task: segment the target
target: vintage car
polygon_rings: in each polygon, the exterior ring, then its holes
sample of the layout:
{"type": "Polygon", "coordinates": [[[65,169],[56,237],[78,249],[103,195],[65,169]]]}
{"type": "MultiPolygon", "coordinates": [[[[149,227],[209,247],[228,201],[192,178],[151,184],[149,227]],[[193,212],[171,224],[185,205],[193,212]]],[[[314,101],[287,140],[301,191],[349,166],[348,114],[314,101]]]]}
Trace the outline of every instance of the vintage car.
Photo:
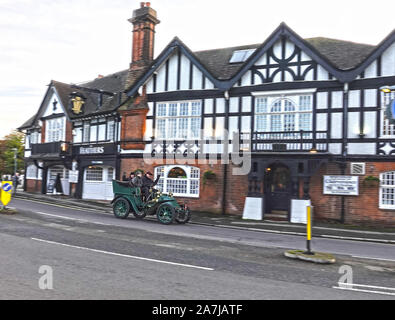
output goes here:
{"type": "Polygon", "coordinates": [[[184,224],[190,221],[191,215],[189,208],[185,205],[180,205],[170,192],[170,194],[164,194],[151,188],[149,197],[144,200],[140,188],[136,188],[130,187],[128,182],[124,182],[113,180],[113,186],[114,198],[112,202],[114,214],[116,218],[123,219],[127,219],[131,211],[137,219],[142,219],[149,215],[156,215],[159,222],[166,225],[171,224],[175,221],[180,224],[184,224]]]}

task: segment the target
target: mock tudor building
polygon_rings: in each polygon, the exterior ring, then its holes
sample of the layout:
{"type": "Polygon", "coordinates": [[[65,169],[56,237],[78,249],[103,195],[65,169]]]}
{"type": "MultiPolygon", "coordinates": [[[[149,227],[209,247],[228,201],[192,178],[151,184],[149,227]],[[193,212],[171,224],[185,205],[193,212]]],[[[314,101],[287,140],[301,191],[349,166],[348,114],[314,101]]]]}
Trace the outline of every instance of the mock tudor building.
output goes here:
{"type": "Polygon", "coordinates": [[[49,182],[60,172],[69,195],[87,199],[108,199],[112,198],[110,181],[138,168],[161,175],[158,187],[165,192],[171,192],[187,201],[192,210],[239,214],[243,212],[247,197],[262,199],[264,217],[290,219],[291,199],[310,199],[317,219],[329,219],[351,222],[395,224],[395,127],[386,112],[387,104],[395,96],[381,92],[380,87],[395,85],[395,30],[376,46],[323,38],[303,39],[283,22],[263,43],[229,48],[193,52],[177,37],[154,59],[155,27],[160,21],[149,3],[142,3],[130,20],[134,28],[132,59],[129,69],[79,86],[52,81],[38,113],[20,128],[27,132],[26,153],[26,191],[47,193],[49,182]]]}

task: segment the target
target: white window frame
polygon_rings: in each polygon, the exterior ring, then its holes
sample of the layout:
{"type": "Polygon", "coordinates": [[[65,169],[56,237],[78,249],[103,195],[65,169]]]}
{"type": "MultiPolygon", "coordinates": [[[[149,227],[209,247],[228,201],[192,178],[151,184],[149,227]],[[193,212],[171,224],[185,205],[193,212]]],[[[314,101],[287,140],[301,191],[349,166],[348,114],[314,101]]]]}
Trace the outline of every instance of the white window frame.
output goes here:
{"type": "Polygon", "coordinates": [[[50,167],[48,170],[48,183],[51,179],[51,175],[52,177],[52,179],[56,179],[56,175],[52,176],[53,171],[60,173],[61,173],[61,179],[69,179],[69,170],[63,166],[53,166],[55,167],[50,167]]]}
{"type": "Polygon", "coordinates": [[[161,102],[157,104],[156,126],[155,133],[156,139],[171,140],[201,140],[202,108],[202,100],[192,100],[190,101],[166,102],[161,102]],[[187,110],[187,114],[185,111],[186,104],[188,105],[187,110]],[[196,122],[198,122],[198,127],[196,130],[196,122]]]}
{"type": "Polygon", "coordinates": [[[26,179],[31,180],[40,180],[39,177],[39,169],[33,164],[29,164],[26,169],[26,179]],[[32,169],[33,167],[34,169],[33,171],[32,169]],[[33,173],[34,170],[34,174],[33,173]]]}
{"type": "Polygon", "coordinates": [[[200,170],[198,167],[178,165],[166,165],[160,166],[155,168],[155,180],[160,174],[161,177],[156,188],[160,190],[165,193],[173,192],[173,195],[178,197],[199,198],[200,196],[200,170]],[[171,191],[173,190],[168,190],[168,181],[174,181],[187,182],[186,193],[177,193],[171,191]],[[185,171],[187,178],[185,179],[168,178],[168,175],[173,168],[180,168],[185,171]],[[193,183],[197,189],[197,193],[191,193],[193,183]]]}
{"type": "Polygon", "coordinates": [[[260,132],[277,132],[298,131],[302,130],[307,131],[313,131],[313,94],[309,92],[297,94],[293,93],[288,94],[276,95],[271,96],[267,95],[256,96],[255,127],[255,132],[259,128],[264,128],[258,131],[260,132]],[[309,128],[302,126],[302,115],[310,115],[309,128]],[[306,107],[305,103],[300,103],[308,96],[310,100],[310,106],[306,107]],[[279,124],[279,128],[273,128],[274,121],[279,124]],[[291,131],[286,127],[290,124],[294,125],[291,131]],[[286,120],[292,116],[293,121],[286,120]],[[293,110],[286,110],[291,106],[293,110]],[[260,118],[263,123],[259,124],[260,118]],[[265,103],[266,100],[266,107],[264,107],[265,103]]]}
{"type": "Polygon", "coordinates": [[[106,181],[103,179],[107,178],[106,174],[104,167],[100,166],[94,166],[90,167],[87,167],[84,171],[84,183],[102,183],[106,181]],[[95,180],[87,179],[88,177],[88,171],[91,170],[98,170],[99,168],[101,172],[101,176],[100,180],[95,180]]]}
{"type": "Polygon", "coordinates": [[[389,172],[384,172],[380,174],[380,181],[379,200],[379,208],[382,209],[390,209],[395,210],[395,171],[387,171],[389,172]],[[393,204],[384,203],[384,198],[385,192],[389,192],[386,190],[392,190],[393,198],[394,199],[387,199],[385,200],[390,201],[392,200],[393,204]],[[385,183],[391,180],[392,180],[392,184],[387,184],[385,183]],[[388,175],[392,175],[392,178],[388,177],[385,176],[388,175]]]}
{"type": "Polygon", "coordinates": [[[65,117],[60,117],[62,118],[58,118],[46,120],[46,132],[45,139],[47,143],[57,142],[66,140],[65,139],[66,119],[65,117]]]}
{"type": "Polygon", "coordinates": [[[386,111],[388,103],[394,99],[395,99],[395,93],[393,92],[389,94],[387,94],[381,93],[381,103],[382,101],[381,108],[381,120],[380,137],[383,138],[395,138],[395,124],[390,124],[388,119],[386,119],[386,111]]]}

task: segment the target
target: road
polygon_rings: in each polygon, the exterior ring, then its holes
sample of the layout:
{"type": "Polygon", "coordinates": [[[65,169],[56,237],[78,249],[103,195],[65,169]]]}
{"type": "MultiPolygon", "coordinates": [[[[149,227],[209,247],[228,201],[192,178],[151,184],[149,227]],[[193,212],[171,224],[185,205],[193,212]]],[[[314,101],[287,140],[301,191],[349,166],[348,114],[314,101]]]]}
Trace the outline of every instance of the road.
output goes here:
{"type": "Polygon", "coordinates": [[[105,211],[71,208],[25,200],[15,199],[10,205],[20,210],[18,215],[0,215],[0,299],[69,299],[188,300],[192,299],[203,300],[320,299],[395,299],[395,245],[328,239],[314,239],[313,250],[337,254],[337,263],[333,265],[319,265],[287,259],[283,255],[285,249],[303,249],[305,245],[304,237],[197,225],[192,224],[164,226],[153,220],[140,221],[133,218],[118,220],[105,211]],[[346,288],[353,290],[336,289],[341,275],[338,269],[345,265],[351,267],[354,286],[346,288]],[[38,271],[43,266],[50,266],[53,273],[53,290],[43,290],[38,287],[43,274],[38,271]]]}

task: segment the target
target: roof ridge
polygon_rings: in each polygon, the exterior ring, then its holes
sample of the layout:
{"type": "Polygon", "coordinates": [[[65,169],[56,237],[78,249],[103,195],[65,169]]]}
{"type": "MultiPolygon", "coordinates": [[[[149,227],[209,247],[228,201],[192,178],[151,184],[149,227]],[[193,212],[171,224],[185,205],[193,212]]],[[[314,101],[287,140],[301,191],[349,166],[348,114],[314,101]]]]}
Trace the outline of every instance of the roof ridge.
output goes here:
{"type": "Polygon", "coordinates": [[[196,51],[192,52],[195,54],[198,53],[214,51],[221,50],[225,50],[234,48],[245,47],[258,47],[263,43],[254,43],[256,44],[244,45],[233,46],[227,47],[219,48],[209,49],[196,51]]]}
{"type": "Polygon", "coordinates": [[[97,77],[93,79],[76,83],[75,84],[75,85],[82,86],[85,84],[88,84],[98,80],[100,80],[108,78],[112,76],[120,74],[124,72],[128,72],[129,70],[130,69],[125,69],[120,71],[114,72],[112,73],[104,76],[100,78],[97,77]]]}
{"type": "Polygon", "coordinates": [[[316,37],[304,38],[305,41],[316,39],[321,39],[337,41],[341,42],[350,43],[358,45],[370,46],[371,47],[376,47],[377,45],[370,44],[357,42],[348,40],[338,39],[328,37],[318,36],[316,37]]]}

